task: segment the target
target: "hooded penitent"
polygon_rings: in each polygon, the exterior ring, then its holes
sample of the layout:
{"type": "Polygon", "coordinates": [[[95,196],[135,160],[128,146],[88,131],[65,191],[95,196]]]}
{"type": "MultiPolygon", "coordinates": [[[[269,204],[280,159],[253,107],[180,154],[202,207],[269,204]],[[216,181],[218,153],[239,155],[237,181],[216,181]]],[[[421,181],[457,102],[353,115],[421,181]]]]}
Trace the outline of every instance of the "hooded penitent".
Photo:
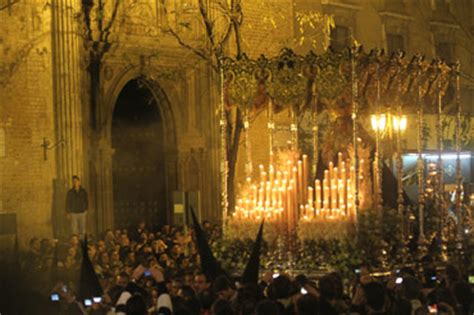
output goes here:
{"type": "Polygon", "coordinates": [[[79,298],[83,301],[86,299],[91,299],[94,297],[100,297],[103,295],[103,291],[100,285],[99,281],[89,257],[88,252],[87,239],[87,235],[82,243],[82,262],[80,272],[79,294],[79,298]]]}
{"type": "Polygon", "coordinates": [[[215,279],[220,275],[227,275],[227,273],[223,270],[218,262],[215,258],[213,254],[202,229],[195,215],[193,208],[191,207],[190,209],[195,232],[196,241],[201,261],[201,268],[203,273],[205,274],[208,281],[211,282],[215,279]]]}
{"type": "Polygon", "coordinates": [[[264,220],[262,220],[259,230],[256,237],[254,245],[252,250],[251,255],[242,276],[242,281],[245,285],[245,283],[258,283],[259,274],[260,260],[260,256],[261,248],[263,240],[263,234],[264,220]]]}

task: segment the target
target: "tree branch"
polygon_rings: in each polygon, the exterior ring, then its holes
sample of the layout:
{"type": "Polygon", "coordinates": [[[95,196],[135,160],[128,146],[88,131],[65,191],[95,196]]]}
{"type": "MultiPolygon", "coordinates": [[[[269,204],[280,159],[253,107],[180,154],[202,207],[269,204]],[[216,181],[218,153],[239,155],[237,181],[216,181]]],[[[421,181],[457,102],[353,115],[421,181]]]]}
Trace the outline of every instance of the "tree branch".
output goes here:
{"type": "Polygon", "coordinates": [[[207,14],[206,6],[205,5],[203,1],[204,0],[200,0],[198,1],[199,5],[199,10],[205,26],[208,37],[210,42],[212,51],[215,51],[216,46],[215,45],[215,40],[214,31],[212,23],[207,14]]]}
{"type": "Polygon", "coordinates": [[[119,4],[119,1],[117,0],[114,3],[114,5],[111,17],[109,21],[104,29],[103,33],[101,35],[105,34],[104,38],[103,39],[104,42],[108,42],[108,39],[110,35],[110,31],[115,22],[117,16],[119,4]]]}
{"type": "Polygon", "coordinates": [[[233,28],[234,30],[234,34],[236,49],[236,58],[240,58],[242,54],[241,41],[240,27],[242,23],[243,17],[241,9],[240,1],[237,3],[233,3],[231,19],[233,28]]]}
{"type": "Polygon", "coordinates": [[[230,20],[229,23],[225,32],[223,36],[219,42],[219,46],[221,50],[223,50],[223,46],[226,44],[230,37],[231,32],[233,27],[233,25],[230,20]]]}
{"type": "Polygon", "coordinates": [[[81,4],[82,4],[83,17],[84,19],[86,30],[86,39],[89,41],[93,41],[92,36],[91,19],[90,15],[92,8],[93,4],[93,0],[82,0],[81,4]]]}
{"type": "Polygon", "coordinates": [[[180,36],[173,29],[169,28],[164,30],[163,31],[163,32],[170,35],[175,38],[179,45],[184,48],[190,51],[196,55],[200,58],[210,63],[214,70],[218,71],[218,70],[214,64],[213,65],[212,60],[206,53],[206,52],[200,50],[184,42],[180,36]]]}
{"type": "Polygon", "coordinates": [[[104,7],[103,0],[99,0],[98,2],[97,15],[97,27],[99,32],[99,36],[98,40],[101,41],[102,39],[103,27],[104,11],[104,7]]]}

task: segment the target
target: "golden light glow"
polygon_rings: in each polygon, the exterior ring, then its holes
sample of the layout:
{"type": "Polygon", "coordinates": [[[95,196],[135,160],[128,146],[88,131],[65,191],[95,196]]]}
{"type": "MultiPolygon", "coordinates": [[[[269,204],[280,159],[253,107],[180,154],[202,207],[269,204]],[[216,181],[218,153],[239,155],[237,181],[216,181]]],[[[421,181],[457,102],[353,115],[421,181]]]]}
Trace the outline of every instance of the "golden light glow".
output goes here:
{"type": "Polygon", "coordinates": [[[393,115],[395,116],[392,116],[392,124],[395,131],[398,131],[403,132],[406,130],[407,126],[407,116],[405,115],[400,116],[402,117],[397,116],[393,115]]]}
{"type": "Polygon", "coordinates": [[[373,130],[377,132],[383,132],[385,129],[387,121],[387,117],[385,114],[382,114],[378,115],[371,115],[371,125],[373,130]]]}
{"type": "MultiPolygon", "coordinates": [[[[330,162],[329,167],[324,173],[324,178],[310,183],[309,176],[308,157],[304,154],[300,160],[297,153],[290,151],[285,153],[268,166],[268,172],[262,164],[259,168],[260,172],[255,178],[247,178],[246,183],[238,194],[237,204],[232,218],[229,223],[239,236],[243,235],[249,226],[260,223],[261,218],[265,217],[267,224],[273,224],[277,229],[290,231],[296,229],[299,222],[321,222],[350,221],[355,220],[356,215],[355,210],[354,194],[355,172],[350,160],[345,160],[340,152],[337,163],[330,162]]],[[[363,173],[358,175],[363,178],[363,173]]]]}

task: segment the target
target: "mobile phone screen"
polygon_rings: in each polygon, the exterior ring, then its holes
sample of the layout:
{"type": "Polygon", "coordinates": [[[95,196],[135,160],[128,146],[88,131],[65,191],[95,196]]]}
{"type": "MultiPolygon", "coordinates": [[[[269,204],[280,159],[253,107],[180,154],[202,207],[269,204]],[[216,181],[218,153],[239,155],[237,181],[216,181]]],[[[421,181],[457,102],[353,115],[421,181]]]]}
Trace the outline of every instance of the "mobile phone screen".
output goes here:
{"type": "Polygon", "coordinates": [[[87,306],[91,306],[92,304],[92,300],[90,299],[85,299],[84,301],[84,305],[87,306]]]}
{"type": "Polygon", "coordinates": [[[434,305],[428,305],[428,312],[431,314],[437,314],[438,310],[437,304],[432,304],[434,305]]]}
{"type": "Polygon", "coordinates": [[[469,282],[470,284],[474,284],[474,275],[470,275],[472,276],[469,276],[469,282]]]}
{"type": "Polygon", "coordinates": [[[397,277],[395,282],[396,284],[400,284],[403,283],[403,278],[401,277],[397,277]]]}
{"type": "Polygon", "coordinates": [[[96,303],[101,303],[102,298],[100,297],[93,297],[93,302],[96,303]]]}
{"type": "Polygon", "coordinates": [[[55,293],[54,292],[51,296],[51,301],[59,301],[59,294],[55,293]]]}

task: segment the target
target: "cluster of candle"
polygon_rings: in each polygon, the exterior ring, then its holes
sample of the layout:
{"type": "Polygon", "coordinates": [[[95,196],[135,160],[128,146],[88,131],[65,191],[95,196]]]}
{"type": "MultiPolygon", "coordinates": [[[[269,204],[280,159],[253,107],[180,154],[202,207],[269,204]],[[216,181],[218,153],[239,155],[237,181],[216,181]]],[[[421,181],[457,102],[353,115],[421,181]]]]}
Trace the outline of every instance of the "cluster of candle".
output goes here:
{"type": "Polygon", "coordinates": [[[298,205],[303,203],[307,195],[307,188],[308,158],[304,154],[301,161],[293,157],[295,154],[289,154],[290,157],[285,160],[287,161],[269,165],[268,172],[263,165],[259,166],[259,177],[254,181],[248,176],[245,187],[237,200],[237,204],[233,216],[233,220],[246,221],[259,221],[264,218],[269,222],[277,222],[288,225],[290,227],[295,227],[298,219],[298,205]]]}
{"type": "Polygon", "coordinates": [[[259,165],[259,174],[254,180],[248,176],[246,183],[238,196],[237,202],[231,222],[245,228],[246,224],[260,222],[264,217],[269,224],[273,223],[289,231],[295,231],[299,221],[311,222],[331,220],[350,220],[355,218],[354,193],[355,172],[349,160],[344,161],[342,153],[338,153],[338,161],[336,165],[331,162],[328,170],[325,170],[323,181],[317,180],[310,184],[309,180],[308,157],[303,154],[302,159],[298,159],[298,155],[291,151],[282,159],[270,164],[267,171],[263,165],[259,165]]]}
{"type": "MultiPolygon", "coordinates": [[[[337,166],[332,162],[329,163],[329,169],[324,171],[324,177],[322,181],[316,179],[314,187],[308,187],[308,196],[307,203],[300,205],[301,218],[306,221],[311,220],[329,220],[338,219],[336,220],[347,219],[352,220],[356,217],[354,200],[355,178],[355,171],[349,160],[344,161],[342,154],[339,152],[337,166]]],[[[364,177],[361,173],[359,178],[364,177]]],[[[363,164],[363,159],[360,163],[363,164]]]]}

